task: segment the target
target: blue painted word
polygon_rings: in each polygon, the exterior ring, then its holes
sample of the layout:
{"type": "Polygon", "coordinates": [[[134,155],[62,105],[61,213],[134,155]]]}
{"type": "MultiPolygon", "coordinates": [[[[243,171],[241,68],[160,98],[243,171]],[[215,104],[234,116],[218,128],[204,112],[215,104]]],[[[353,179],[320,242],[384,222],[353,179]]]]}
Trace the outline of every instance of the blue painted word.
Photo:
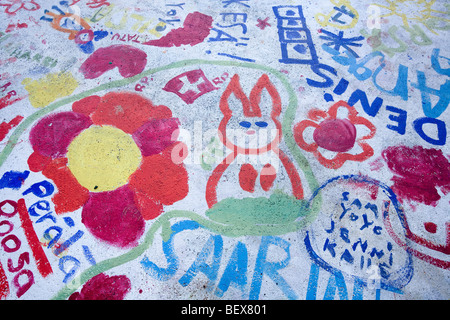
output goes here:
{"type": "MultiPolygon", "coordinates": [[[[447,131],[445,122],[441,120],[429,117],[420,117],[413,121],[412,126],[416,133],[425,141],[434,145],[445,145],[446,143],[447,131]],[[436,137],[431,137],[431,130],[424,132],[424,125],[428,126],[433,125],[436,129],[436,137]]],[[[383,99],[377,96],[370,104],[366,92],[360,89],[356,89],[349,97],[348,102],[349,106],[355,106],[359,101],[366,115],[374,117],[379,113],[383,103],[383,99]]],[[[390,105],[386,105],[386,110],[390,112],[388,119],[395,123],[395,124],[390,123],[386,125],[387,128],[396,132],[401,135],[406,134],[407,115],[407,111],[390,105]]],[[[347,89],[349,82],[342,77],[338,84],[332,92],[338,95],[342,95],[347,89]]],[[[324,96],[325,101],[333,101],[334,99],[332,95],[327,92],[324,96]]]]}
{"type": "MultiPolygon", "coordinates": [[[[25,196],[31,194],[41,199],[28,207],[28,212],[31,217],[40,217],[33,223],[39,224],[49,220],[55,224],[47,228],[43,233],[44,240],[48,240],[47,249],[52,249],[53,253],[57,256],[66,251],[84,235],[83,231],[79,230],[62,243],[58,243],[62,236],[64,229],[60,226],[56,225],[57,220],[52,211],[49,201],[42,199],[49,197],[54,193],[55,189],[54,185],[48,181],[44,180],[33,184],[21,193],[25,196]]],[[[63,282],[66,283],[74,277],[81,264],[79,260],[74,257],[69,255],[65,255],[59,259],[59,268],[65,275],[63,282]],[[66,264],[69,262],[75,264],[66,272],[66,264]]],[[[5,187],[17,190],[22,186],[29,175],[29,171],[20,172],[10,171],[4,174],[0,180],[0,183],[5,187]]],[[[88,247],[83,245],[83,250],[87,260],[92,264],[96,263],[88,247]]],[[[63,218],[64,223],[70,228],[75,226],[73,219],[67,216],[63,218]]]]}
{"type": "Polygon", "coordinates": [[[307,82],[310,86],[319,87],[328,87],[333,84],[333,80],[321,71],[323,70],[327,71],[336,76],[337,74],[336,70],[330,66],[320,63],[312,39],[310,31],[306,25],[306,21],[303,15],[302,6],[275,6],[272,7],[277,20],[278,34],[281,47],[281,53],[282,57],[279,61],[286,64],[308,64],[313,72],[324,79],[326,81],[320,82],[307,78],[307,82]]]}
{"type": "MultiPolygon", "coordinates": [[[[391,241],[380,238],[382,234],[387,235],[387,231],[384,231],[383,217],[389,214],[391,205],[400,218],[404,213],[401,206],[392,190],[386,185],[374,179],[368,177],[356,175],[345,175],[333,178],[327,181],[313,193],[310,202],[318,195],[321,190],[332,184],[350,182],[381,188],[389,200],[383,202],[381,209],[375,203],[368,202],[364,205],[358,198],[349,199],[350,192],[342,192],[341,205],[342,211],[335,216],[334,212],[329,214],[331,224],[322,230],[322,235],[326,235],[323,245],[318,245],[319,250],[315,250],[313,244],[315,237],[309,234],[313,231],[308,232],[304,240],[307,251],[316,266],[312,265],[308,289],[307,298],[313,299],[317,290],[318,267],[326,270],[335,276],[334,284],[341,288],[340,293],[345,296],[342,272],[326,261],[333,261],[338,265],[345,264],[351,266],[358,264],[356,268],[360,270],[364,268],[369,269],[373,264],[377,266],[379,273],[379,288],[393,292],[402,293],[401,289],[409,283],[413,275],[412,256],[407,250],[405,264],[398,270],[392,270],[394,256],[392,252],[394,246],[391,241]],[[369,244],[370,239],[377,239],[378,244],[385,242],[385,247],[376,247],[369,244]]],[[[351,275],[354,279],[354,286],[353,299],[362,298],[362,289],[368,285],[368,281],[362,277],[351,275]]],[[[326,298],[335,292],[327,290],[326,298]]]]}
{"type": "MultiPolygon", "coordinates": [[[[52,249],[53,254],[56,256],[60,256],[63,252],[67,252],[69,248],[82,238],[84,232],[80,230],[77,231],[62,243],[59,242],[63,234],[63,227],[59,224],[51,209],[50,203],[46,200],[40,200],[32,204],[28,210],[31,217],[40,217],[33,223],[37,224],[50,222],[54,224],[45,229],[43,236],[48,243],[46,245],[47,249],[52,249]]],[[[59,268],[64,274],[63,282],[66,283],[73,278],[80,267],[81,263],[78,259],[70,255],[65,255],[59,259],[59,268]],[[72,265],[67,271],[67,265],[72,265]]],[[[94,259],[89,249],[85,244],[82,248],[87,261],[92,264],[96,264],[94,259]]],[[[67,227],[71,228],[75,227],[75,223],[73,219],[67,216],[62,219],[67,227]]]]}
{"type": "MultiPolygon", "coordinates": [[[[372,52],[357,61],[355,56],[345,48],[342,56],[339,51],[323,43],[322,48],[332,55],[332,59],[344,66],[348,66],[348,72],[354,76],[357,80],[364,81],[372,77],[373,84],[381,91],[388,94],[401,97],[403,101],[408,101],[408,67],[400,64],[398,68],[398,74],[394,89],[389,90],[381,87],[377,81],[377,77],[381,71],[386,65],[384,62],[385,58],[384,54],[378,51],[372,52]],[[380,64],[374,71],[366,66],[369,61],[376,57],[380,57],[380,64]]],[[[419,90],[421,94],[422,104],[423,111],[426,117],[433,118],[438,118],[447,108],[450,101],[450,80],[446,79],[444,84],[440,85],[440,89],[436,89],[428,87],[425,73],[422,71],[417,71],[417,82],[410,85],[419,90]],[[434,107],[431,103],[431,94],[439,98],[434,107]]],[[[432,68],[438,73],[442,75],[449,76],[450,68],[442,68],[438,58],[443,58],[449,61],[448,59],[439,55],[440,49],[434,49],[431,58],[432,68]]]]}
{"type": "MultiPolygon", "coordinates": [[[[242,299],[259,299],[263,278],[269,277],[288,299],[298,299],[299,297],[292,286],[281,275],[283,269],[289,266],[291,260],[290,243],[282,238],[274,236],[263,236],[258,250],[251,282],[248,273],[249,263],[247,246],[239,240],[235,245],[223,273],[219,279],[219,271],[222,259],[223,247],[223,239],[221,235],[211,234],[194,261],[183,275],[179,278],[178,283],[185,288],[201,273],[207,278],[206,290],[213,291],[217,297],[223,297],[230,287],[237,289],[242,293],[242,299]],[[268,252],[280,251],[285,253],[284,257],[275,259],[268,256],[268,252]]],[[[150,261],[148,257],[144,257],[140,262],[142,267],[148,275],[160,281],[167,281],[173,278],[180,268],[180,260],[174,250],[174,240],[177,235],[185,231],[192,231],[203,227],[193,220],[183,220],[171,226],[171,235],[168,240],[162,242],[162,249],[167,261],[166,267],[160,267],[154,262],[150,261]]],[[[325,269],[329,277],[328,285],[324,299],[333,299],[336,288],[339,290],[341,299],[347,299],[346,286],[340,271],[327,268],[327,264],[317,263],[317,259],[313,259],[306,298],[309,299],[317,294],[317,288],[319,269],[325,269]]],[[[354,287],[353,299],[362,299],[365,283],[356,279],[354,287]]],[[[402,291],[384,285],[376,292],[379,300],[381,290],[387,290],[398,293],[402,291]]]]}
{"type": "MultiPolygon", "coordinates": [[[[208,39],[208,42],[224,42],[233,44],[237,47],[245,47],[249,44],[245,43],[251,39],[247,35],[248,27],[246,26],[248,14],[243,12],[227,12],[229,11],[220,13],[221,21],[217,22],[213,28],[211,28],[211,35],[208,39]],[[228,29],[232,28],[232,32],[228,30],[228,29]],[[236,32],[236,27],[238,31],[236,32]]],[[[255,60],[253,59],[242,57],[236,55],[220,52],[218,55],[224,56],[243,61],[254,62],[255,60]]],[[[234,3],[239,4],[245,7],[250,7],[249,5],[240,1],[232,0],[227,1],[222,1],[223,5],[223,8],[227,8],[230,4],[234,3]]],[[[209,54],[211,51],[207,51],[209,54]]]]}
{"type": "MultiPolygon", "coordinates": [[[[248,295],[245,291],[248,281],[247,275],[248,265],[248,252],[245,244],[238,242],[235,247],[214,293],[219,297],[223,296],[230,286],[234,287],[241,291],[243,298],[247,298],[253,300],[259,298],[263,276],[267,276],[276,283],[286,297],[290,299],[297,299],[297,295],[278,271],[288,266],[290,259],[290,243],[281,238],[273,236],[262,237],[256,260],[254,272],[252,278],[248,295]],[[286,253],[285,259],[279,261],[269,261],[267,254],[271,246],[278,247],[286,253]]],[[[223,240],[221,235],[211,235],[205,244],[195,260],[186,272],[179,280],[180,285],[185,286],[189,285],[193,279],[201,271],[208,279],[208,286],[211,290],[218,278],[218,272],[221,262],[223,247],[223,240]],[[206,261],[212,257],[212,263],[208,264],[206,261]]],[[[172,278],[179,268],[179,260],[173,249],[174,237],[182,231],[199,229],[197,228],[201,227],[196,221],[185,220],[172,225],[172,233],[169,240],[162,243],[162,248],[167,260],[167,268],[160,267],[146,257],[141,260],[141,265],[146,272],[151,276],[161,281],[166,281],[172,278]]]]}

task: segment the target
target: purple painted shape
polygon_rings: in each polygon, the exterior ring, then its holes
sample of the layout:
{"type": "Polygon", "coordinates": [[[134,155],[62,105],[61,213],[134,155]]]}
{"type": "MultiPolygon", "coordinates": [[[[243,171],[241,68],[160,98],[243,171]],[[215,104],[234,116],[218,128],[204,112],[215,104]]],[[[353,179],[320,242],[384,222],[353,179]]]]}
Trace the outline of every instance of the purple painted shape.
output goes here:
{"type": "Polygon", "coordinates": [[[328,150],[338,152],[345,152],[349,150],[354,146],[356,139],[356,127],[349,120],[345,119],[328,119],[321,122],[318,128],[314,131],[313,136],[314,141],[321,147],[328,150]]]}
{"type": "Polygon", "coordinates": [[[134,201],[134,192],[126,185],[112,191],[94,193],[90,193],[90,197],[88,201],[84,206],[82,212],[82,222],[94,236],[112,245],[123,248],[127,248],[136,246],[138,240],[143,234],[145,227],[145,222],[141,214],[134,201]]]}
{"type": "Polygon", "coordinates": [[[39,152],[42,155],[53,158],[63,157],[67,153],[67,149],[69,145],[78,134],[92,125],[92,121],[88,116],[74,112],[62,112],[58,113],[52,114],[41,119],[32,129],[30,133],[30,141],[34,150],[39,152]]]}
{"type": "Polygon", "coordinates": [[[178,136],[178,132],[174,133],[177,130],[180,123],[178,118],[170,118],[166,119],[155,119],[147,122],[133,133],[133,138],[140,149],[143,156],[148,156],[159,153],[175,142],[178,136]]]}
{"type": "Polygon", "coordinates": [[[147,54],[143,51],[130,45],[113,45],[111,46],[97,49],[94,53],[89,56],[81,66],[80,69],[86,79],[93,79],[99,77],[104,73],[116,67],[118,68],[119,72],[123,77],[128,78],[137,75],[143,71],[147,63],[147,54]]]}

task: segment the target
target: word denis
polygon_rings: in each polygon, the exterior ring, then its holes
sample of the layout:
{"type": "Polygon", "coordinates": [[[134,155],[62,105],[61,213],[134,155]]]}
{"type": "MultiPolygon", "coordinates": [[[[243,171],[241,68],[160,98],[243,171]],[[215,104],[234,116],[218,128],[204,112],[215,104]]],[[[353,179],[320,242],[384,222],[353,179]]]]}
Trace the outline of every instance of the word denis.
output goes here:
{"type": "MultiPolygon", "coordinates": [[[[430,117],[418,117],[412,124],[414,131],[425,141],[434,145],[445,145],[447,133],[446,124],[443,120],[430,117]]],[[[383,99],[377,96],[370,104],[366,93],[362,90],[357,88],[350,96],[347,101],[349,105],[354,107],[359,101],[365,113],[370,116],[373,117],[377,116],[383,104],[383,99]]],[[[401,135],[405,135],[406,131],[408,115],[407,111],[390,105],[385,105],[386,110],[390,112],[388,119],[393,122],[386,125],[386,127],[391,130],[396,132],[401,135]]],[[[344,93],[348,86],[349,83],[346,79],[342,78],[333,91],[334,94],[340,95],[344,93]]],[[[333,101],[333,96],[327,92],[324,96],[326,101],[333,101]]]]}

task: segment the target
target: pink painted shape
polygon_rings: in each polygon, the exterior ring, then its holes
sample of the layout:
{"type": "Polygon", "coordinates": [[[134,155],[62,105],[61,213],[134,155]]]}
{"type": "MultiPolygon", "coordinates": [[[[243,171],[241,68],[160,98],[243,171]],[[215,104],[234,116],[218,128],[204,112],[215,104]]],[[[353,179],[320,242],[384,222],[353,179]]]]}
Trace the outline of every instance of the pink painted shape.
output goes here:
{"type": "Polygon", "coordinates": [[[69,300],[123,300],[125,296],[131,289],[131,282],[129,278],[124,275],[114,276],[108,276],[102,273],[101,273],[91,278],[82,288],[80,292],[76,292],[72,294],[69,298],[69,300]]]}
{"type": "Polygon", "coordinates": [[[213,20],[211,16],[206,15],[199,12],[194,12],[187,15],[183,24],[183,27],[175,29],[170,31],[164,36],[159,39],[155,40],[148,41],[142,44],[160,47],[170,47],[174,46],[178,47],[182,45],[188,45],[193,46],[200,43],[204,41],[209,34],[212,27],[213,20]]]}
{"type": "Polygon", "coordinates": [[[322,121],[319,126],[314,132],[313,137],[314,141],[321,147],[328,150],[338,152],[345,152],[349,150],[354,146],[356,138],[356,128],[353,123],[346,119],[331,119],[322,121]]]}
{"type": "Polygon", "coordinates": [[[441,198],[437,191],[438,186],[444,194],[450,193],[450,163],[443,154],[442,150],[434,149],[426,149],[420,146],[411,147],[403,146],[390,147],[383,151],[382,155],[390,170],[395,173],[393,178],[394,184],[392,188],[397,195],[402,199],[407,199],[435,206],[441,198]]]}
{"type": "Polygon", "coordinates": [[[136,247],[138,239],[142,236],[145,226],[145,222],[139,210],[134,201],[134,192],[126,185],[112,191],[95,193],[90,193],[90,198],[83,208],[82,215],[82,221],[90,232],[96,237],[112,245],[123,248],[136,247]]]}
{"type": "Polygon", "coordinates": [[[175,142],[178,136],[176,131],[180,123],[177,118],[170,118],[166,119],[155,119],[147,122],[133,133],[133,139],[139,147],[143,156],[148,156],[159,153],[175,142]]]}
{"type": "Polygon", "coordinates": [[[92,122],[88,116],[74,112],[60,112],[42,118],[32,129],[30,133],[30,141],[34,150],[39,152],[41,155],[53,158],[63,157],[67,152],[67,148],[74,138],[82,131],[92,125],[92,122]]]}
{"type": "Polygon", "coordinates": [[[431,222],[425,222],[424,225],[426,231],[430,233],[434,233],[433,234],[437,232],[437,225],[435,223],[431,222]]]}
{"type": "Polygon", "coordinates": [[[99,77],[104,73],[116,67],[118,68],[119,72],[123,77],[128,78],[137,75],[143,71],[147,63],[147,54],[143,51],[130,45],[113,45],[108,47],[98,49],[93,53],[89,57],[81,66],[80,69],[86,79],[93,79],[99,77]]]}

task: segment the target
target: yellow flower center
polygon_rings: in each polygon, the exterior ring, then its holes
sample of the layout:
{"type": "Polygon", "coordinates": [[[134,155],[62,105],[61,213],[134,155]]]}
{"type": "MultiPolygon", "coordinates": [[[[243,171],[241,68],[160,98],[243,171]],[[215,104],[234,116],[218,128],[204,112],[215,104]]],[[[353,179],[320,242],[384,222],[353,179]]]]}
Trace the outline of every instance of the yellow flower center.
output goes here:
{"type": "Polygon", "coordinates": [[[96,192],[108,191],[113,190],[128,183],[128,179],[133,172],[139,167],[142,157],[140,150],[130,135],[117,128],[109,126],[92,126],[82,132],[73,140],[69,146],[67,155],[69,168],[80,184],[91,191],[96,192]]]}

